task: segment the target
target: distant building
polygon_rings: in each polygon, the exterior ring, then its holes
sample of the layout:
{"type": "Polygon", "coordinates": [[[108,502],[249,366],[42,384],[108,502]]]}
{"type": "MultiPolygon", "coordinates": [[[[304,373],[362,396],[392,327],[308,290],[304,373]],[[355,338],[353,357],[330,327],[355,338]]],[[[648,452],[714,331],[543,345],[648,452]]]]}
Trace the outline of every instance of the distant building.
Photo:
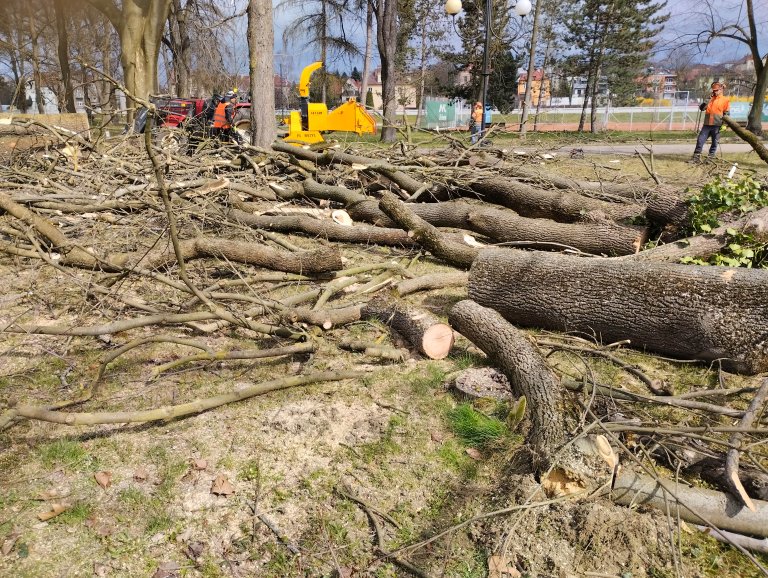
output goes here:
{"type": "MultiPolygon", "coordinates": [[[[587,96],[587,77],[568,77],[568,81],[571,87],[570,105],[574,106],[580,106],[584,104],[585,98],[588,102],[590,100],[587,96]]],[[[609,94],[607,77],[601,76],[598,81],[596,93],[598,101],[607,101],[609,94]]]]}
{"type": "MultiPolygon", "coordinates": [[[[412,108],[416,106],[417,92],[415,85],[411,81],[410,75],[405,75],[397,80],[401,81],[395,87],[395,95],[397,103],[397,111],[402,112],[407,108],[412,108]]],[[[382,92],[383,88],[381,72],[381,68],[377,68],[370,74],[368,82],[368,92],[372,94],[373,100],[373,108],[377,110],[383,110],[382,92]]],[[[361,101],[366,103],[366,97],[361,94],[361,101]]]]}
{"type": "Polygon", "coordinates": [[[677,85],[677,74],[664,70],[657,70],[652,67],[648,70],[648,74],[640,79],[640,82],[642,95],[649,95],[653,98],[658,100],[665,99],[669,100],[674,99],[678,90],[677,85]]]}
{"type": "MultiPolygon", "coordinates": [[[[541,106],[549,106],[551,102],[551,81],[549,77],[545,75],[543,70],[539,69],[534,71],[531,82],[531,106],[538,106],[541,99],[541,106]]],[[[526,85],[528,77],[527,72],[519,74],[517,87],[518,101],[522,102],[525,97],[526,85]]]]}

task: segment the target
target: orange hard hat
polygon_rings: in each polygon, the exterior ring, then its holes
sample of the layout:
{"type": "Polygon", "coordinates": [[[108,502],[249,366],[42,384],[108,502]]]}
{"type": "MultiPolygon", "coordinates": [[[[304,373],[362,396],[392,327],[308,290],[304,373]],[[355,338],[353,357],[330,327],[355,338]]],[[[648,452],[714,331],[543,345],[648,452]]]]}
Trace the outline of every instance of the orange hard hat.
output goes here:
{"type": "Polygon", "coordinates": [[[711,84],[711,88],[714,90],[718,89],[722,89],[724,88],[724,84],[721,83],[716,81],[711,84]]]}

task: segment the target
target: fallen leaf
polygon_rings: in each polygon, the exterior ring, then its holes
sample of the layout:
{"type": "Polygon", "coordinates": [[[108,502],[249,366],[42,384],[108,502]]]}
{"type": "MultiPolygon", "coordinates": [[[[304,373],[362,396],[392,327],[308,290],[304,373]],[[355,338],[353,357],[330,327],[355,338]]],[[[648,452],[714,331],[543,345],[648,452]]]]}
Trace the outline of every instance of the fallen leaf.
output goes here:
{"type": "Polygon", "coordinates": [[[225,475],[219,474],[214,480],[211,489],[211,493],[217,495],[222,495],[227,496],[233,494],[235,490],[234,488],[225,475]]]}
{"type": "Polygon", "coordinates": [[[351,578],[353,575],[353,569],[349,567],[339,567],[337,570],[336,574],[337,578],[351,578]]]}
{"type": "Polygon", "coordinates": [[[430,434],[431,440],[437,443],[444,441],[444,436],[441,432],[433,431],[430,434]]]}
{"type": "Polygon", "coordinates": [[[62,491],[55,489],[51,488],[42,492],[34,499],[43,501],[56,500],[60,500],[68,495],[68,492],[62,491]]]}
{"type": "Polygon", "coordinates": [[[178,569],[180,571],[180,566],[174,562],[165,562],[161,563],[156,571],[152,576],[152,578],[171,578],[177,576],[178,569]]]}
{"type": "Polygon", "coordinates": [[[205,545],[201,542],[192,542],[187,545],[186,552],[187,555],[191,560],[195,560],[201,556],[204,550],[205,545]]]}
{"type": "Polygon", "coordinates": [[[496,555],[488,557],[488,578],[520,578],[522,575],[511,563],[507,558],[496,555]]]}
{"type": "Polygon", "coordinates": [[[105,577],[109,575],[111,568],[109,565],[97,562],[94,562],[94,566],[93,571],[95,576],[99,578],[105,577]]]}
{"type": "Polygon", "coordinates": [[[112,473],[107,471],[102,471],[95,474],[94,473],[94,477],[96,481],[102,488],[106,489],[111,485],[112,479],[112,473]]]}
{"type": "Polygon", "coordinates": [[[465,451],[468,456],[475,460],[479,460],[483,458],[481,452],[474,448],[467,448],[465,451]]]}
{"type": "Polygon", "coordinates": [[[13,549],[20,535],[20,534],[15,532],[8,535],[4,540],[0,549],[0,553],[5,556],[9,554],[13,549]]]}
{"type": "Polygon", "coordinates": [[[42,521],[47,521],[59,515],[68,509],[69,509],[70,505],[66,503],[52,503],[49,510],[38,514],[38,519],[42,521]]]}
{"type": "Polygon", "coordinates": [[[145,482],[148,478],[148,473],[145,467],[140,467],[134,471],[133,479],[138,482],[145,482]]]}
{"type": "Polygon", "coordinates": [[[193,468],[197,470],[206,470],[208,466],[208,463],[206,459],[196,459],[192,461],[193,468]]]}

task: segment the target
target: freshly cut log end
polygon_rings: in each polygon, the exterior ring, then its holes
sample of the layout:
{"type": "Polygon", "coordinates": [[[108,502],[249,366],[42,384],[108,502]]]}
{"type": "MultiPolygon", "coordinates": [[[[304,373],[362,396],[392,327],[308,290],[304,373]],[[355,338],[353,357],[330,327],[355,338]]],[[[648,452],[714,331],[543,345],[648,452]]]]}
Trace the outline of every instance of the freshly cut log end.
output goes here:
{"type": "Polygon", "coordinates": [[[429,327],[422,337],[421,344],[421,349],[429,358],[437,360],[446,358],[449,354],[454,344],[454,333],[450,326],[441,323],[429,327]]]}
{"type": "Polygon", "coordinates": [[[364,306],[361,313],[363,318],[374,318],[380,321],[397,332],[424,355],[433,359],[444,359],[449,353],[454,341],[454,336],[451,327],[442,322],[433,314],[396,299],[383,296],[374,299],[364,306]]]}

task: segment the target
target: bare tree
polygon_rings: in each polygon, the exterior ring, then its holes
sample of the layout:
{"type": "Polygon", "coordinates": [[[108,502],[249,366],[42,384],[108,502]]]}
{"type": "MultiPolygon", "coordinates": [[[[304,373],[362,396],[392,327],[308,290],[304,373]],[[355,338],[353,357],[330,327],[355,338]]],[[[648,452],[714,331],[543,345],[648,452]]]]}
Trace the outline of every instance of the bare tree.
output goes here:
{"type": "Polygon", "coordinates": [[[76,112],[71,76],[68,35],[66,24],[67,15],[70,7],[65,0],[55,0],[54,5],[57,35],[57,49],[58,61],[62,80],[64,100],[64,111],[71,113],[76,112]]]}
{"type": "Polygon", "coordinates": [[[384,123],[382,129],[381,141],[386,142],[395,142],[396,138],[395,122],[397,102],[395,89],[397,80],[396,73],[396,52],[398,36],[398,9],[397,0],[377,0],[375,4],[375,12],[377,23],[377,41],[381,63],[382,77],[382,94],[384,123]]]}
{"type": "MultiPolygon", "coordinates": [[[[717,3],[712,0],[705,0],[704,9],[699,13],[704,24],[704,29],[696,35],[696,42],[701,46],[707,47],[715,40],[721,38],[733,40],[744,44],[747,48],[754,64],[756,79],[753,94],[753,103],[748,116],[747,129],[759,136],[763,134],[762,123],[762,110],[768,84],[768,52],[762,54],[759,43],[758,21],[755,16],[754,0],[738,0],[727,6],[717,3]]],[[[760,29],[764,31],[766,23],[762,22],[760,29]]]]}
{"type": "Polygon", "coordinates": [[[170,8],[171,0],[124,0],[119,4],[112,0],[87,0],[87,2],[106,16],[119,35],[121,48],[120,60],[123,71],[123,81],[130,95],[145,99],[153,92],[157,92],[158,80],[158,59],[161,40],[170,8]]]}
{"type": "Polygon", "coordinates": [[[248,32],[250,87],[252,105],[250,109],[252,130],[251,135],[253,145],[264,147],[270,147],[276,136],[276,127],[274,89],[274,69],[273,64],[274,42],[272,5],[271,0],[249,0],[247,13],[248,17],[248,32]]]}

